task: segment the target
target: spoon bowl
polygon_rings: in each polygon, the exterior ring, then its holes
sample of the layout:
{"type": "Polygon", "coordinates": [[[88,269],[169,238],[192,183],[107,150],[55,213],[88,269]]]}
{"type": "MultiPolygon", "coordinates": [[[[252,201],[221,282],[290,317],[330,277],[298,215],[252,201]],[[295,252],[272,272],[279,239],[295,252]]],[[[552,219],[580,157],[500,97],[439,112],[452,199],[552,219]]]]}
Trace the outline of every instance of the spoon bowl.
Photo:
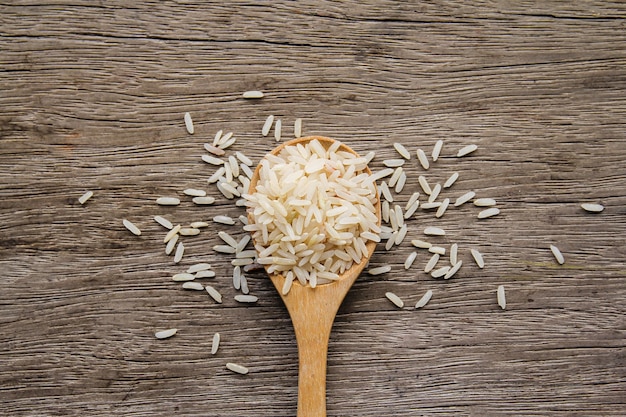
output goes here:
{"type": "MultiPolygon", "coordinates": [[[[368,262],[376,247],[376,242],[370,240],[366,242],[367,253],[359,263],[355,263],[341,275],[338,280],[325,284],[317,285],[314,289],[309,285],[303,285],[295,279],[288,294],[281,293],[286,277],[277,273],[269,273],[269,277],[280,295],[291,317],[297,343],[299,359],[298,394],[297,417],[326,417],[326,373],[328,344],[333,323],[340,305],[351,287],[368,262]]],[[[275,148],[271,153],[277,155],[286,147],[318,140],[326,149],[335,143],[334,139],[317,136],[289,140],[275,148]]],[[[260,164],[250,181],[249,194],[254,194],[259,178],[260,164]]],[[[379,226],[381,221],[380,200],[377,194],[375,209],[379,226]]],[[[354,150],[342,143],[338,149],[359,156],[354,150]]],[[[252,213],[249,213],[249,221],[253,223],[252,213]]],[[[366,167],[364,172],[371,174],[370,170],[366,167]]],[[[265,264],[266,269],[270,266],[265,264]]]]}

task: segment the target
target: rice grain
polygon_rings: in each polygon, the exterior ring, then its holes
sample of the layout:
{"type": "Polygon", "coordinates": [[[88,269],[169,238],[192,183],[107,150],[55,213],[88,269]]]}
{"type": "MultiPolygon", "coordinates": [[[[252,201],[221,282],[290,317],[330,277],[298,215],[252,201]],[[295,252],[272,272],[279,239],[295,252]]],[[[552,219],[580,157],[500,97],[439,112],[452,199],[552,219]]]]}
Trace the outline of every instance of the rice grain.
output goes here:
{"type": "Polygon", "coordinates": [[[296,138],[300,138],[302,135],[302,119],[300,118],[296,118],[294,124],[294,137],[296,138]]]}
{"type": "Polygon", "coordinates": [[[193,274],[189,273],[178,273],[174,275],[173,274],[172,279],[173,281],[178,282],[193,281],[195,278],[193,274]]]}
{"type": "Polygon", "coordinates": [[[471,254],[475,261],[477,265],[480,269],[483,269],[485,264],[484,265],[484,260],[482,255],[478,250],[474,249],[470,249],[471,254]]]}
{"type": "Polygon", "coordinates": [[[440,255],[438,254],[434,254],[429,260],[425,266],[424,271],[424,272],[429,273],[433,270],[440,258],[440,255]]]}
{"type": "Polygon", "coordinates": [[[393,144],[393,146],[398,153],[405,159],[410,160],[411,156],[409,151],[400,143],[397,142],[393,144]]]}
{"type": "Polygon", "coordinates": [[[457,263],[458,259],[458,245],[459,244],[455,243],[451,245],[449,254],[450,260],[451,265],[455,265],[457,263]]]}
{"type": "Polygon", "coordinates": [[[454,172],[445,182],[443,186],[443,188],[448,188],[452,186],[455,183],[459,176],[459,174],[458,172],[454,172]]]}
{"type": "Polygon", "coordinates": [[[391,266],[387,265],[385,266],[381,266],[369,269],[368,272],[371,275],[380,275],[387,272],[391,271],[391,266]]]}
{"type": "Polygon", "coordinates": [[[176,206],[180,204],[180,200],[178,198],[172,197],[161,197],[157,198],[156,202],[158,205],[169,206],[176,206]]]}
{"type": "Polygon", "coordinates": [[[189,281],[182,283],[182,288],[185,289],[200,291],[202,291],[204,290],[204,286],[201,284],[197,282],[189,281]]]}
{"type": "Polygon", "coordinates": [[[180,224],[171,228],[168,232],[164,238],[163,243],[167,243],[176,236],[178,236],[178,233],[180,230],[182,228],[180,224]]]}
{"type": "Polygon", "coordinates": [[[173,228],[173,224],[170,221],[163,217],[158,215],[156,215],[155,217],[154,215],[154,220],[159,224],[165,228],[170,230],[173,228]]]}
{"type": "Polygon", "coordinates": [[[553,245],[550,245],[550,249],[554,256],[556,260],[560,265],[564,264],[565,260],[563,255],[559,248],[553,245]]]}
{"type": "Polygon", "coordinates": [[[126,219],[123,219],[123,224],[127,230],[128,230],[133,234],[137,236],[139,236],[141,235],[141,231],[135,224],[130,221],[126,219]]]}
{"type": "Polygon", "coordinates": [[[88,191],[86,192],[78,198],[79,203],[82,205],[83,205],[93,196],[93,192],[92,191],[88,191]]]}
{"type": "Polygon", "coordinates": [[[276,141],[280,141],[281,140],[282,130],[282,123],[281,119],[277,119],[275,123],[274,130],[274,136],[276,141]]]}
{"type": "Polygon", "coordinates": [[[155,332],[155,337],[158,339],[164,339],[169,338],[173,336],[177,333],[177,329],[175,328],[171,328],[173,329],[169,329],[155,332]]]}
{"type": "Polygon", "coordinates": [[[222,303],[222,297],[218,290],[217,290],[213,287],[209,285],[205,285],[205,289],[211,298],[215,301],[220,304],[222,303]]]}
{"type": "Polygon", "coordinates": [[[249,370],[249,369],[241,365],[233,363],[226,363],[226,368],[236,373],[246,375],[244,374],[248,374],[249,370]]]}
{"type": "Polygon", "coordinates": [[[599,213],[603,211],[604,210],[604,206],[600,204],[592,203],[584,203],[580,206],[586,211],[592,213],[599,213]]]}
{"type": "Polygon", "coordinates": [[[218,333],[216,332],[213,337],[212,341],[211,352],[212,355],[215,355],[218,351],[221,338],[220,333],[218,333]]]}
{"type": "Polygon", "coordinates": [[[206,191],[198,189],[194,189],[191,188],[187,189],[186,189],[182,192],[186,195],[194,197],[202,197],[206,196],[206,191]]]}
{"type": "Polygon", "coordinates": [[[421,187],[425,194],[430,195],[432,191],[428,182],[426,178],[422,175],[421,174],[418,178],[418,181],[421,187]]]}
{"type": "Polygon", "coordinates": [[[194,197],[192,200],[193,203],[199,205],[209,205],[214,204],[215,200],[215,198],[211,196],[208,196],[204,197],[194,197]]]}
{"type": "Polygon", "coordinates": [[[434,278],[438,278],[446,276],[446,274],[450,271],[450,267],[449,266],[445,266],[440,268],[439,268],[431,272],[431,276],[434,278]]]}
{"type": "Polygon", "coordinates": [[[503,285],[499,285],[497,288],[497,300],[498,304],[503,310],[506,309],[506,300],[505,289],[503,285]]]}
{"type": "Polygon", "coordinates": [[[458,207],[464,204],[474,198],[476,194],[474,191],[469,191],[464,194],[460,196],[455,200],[454,205],[456,207],[458,207]]]}
{"type": "Polygon", "coordinates": [[[404,303],[400,297],[395,294],[391,292],[386,292],[385,295],[388,300],[392,302],[395,306],[399,308],[403,308],[404,307],[404,303]]]}
{"type": "Polygon", "coordinates": [[[450,202],[450,200],[449,198],[445,198],[437,210],[436,215],[435,213],[436,218],[441,218],[444,214],[448,207],[450,202]]]}
{"type": "Polygon", "coordinates": [[[433,292],[432,290],[428,290],[420,299],[416,304],[414,309],[418,309],[424,307],[430,300],[432,298],[433,292]]]}
{"type": "Polygon", "coordinates": [[[412,253],[408,255],[404,263],[404,266],[405,270],[408,270],[413,264],[417,256],[417,252],[415,251],[412,252],[412,253]]]}
{"type": "Polygon", "coordinates": [[[445,231],[443,229],[436,227],[426,227],[423,232],[426,235],[432,235],[441,236],[445,235],[445,231]]]}
{"type": "Polygon", "coordinates": [[[184,120],[186,128],[189,134],[194,134],[194,127],[193,123],[192,118],[189,112],[186,112],[184,115],[184,120]]]}
{"type": "Polygon", "coordinates": [[[412,245],[418,248],[428,249],[428,248],[432,247],[432,244],[423,240],[415,239],[411,241],[411,243],[412,245]]]}
{"type": "Polygon", "coordinates": [[[180,242],[177,247],[174,258],[174,263],[178,263],[181,261],[184,254],[184,246],[182,242],[180,242]]]}
{"type": "Polygon", "coordinates": [[[483,219],[495,216],[499,214],[500,210],[495,207],[494,207],[480,211],[477,215],[478,219],[483,219]]]}
{"type": "Polygon", "coordinates": [[[458,151],[456,156],[458,157],[462,157],[467,155],[477,150],[478,148],[478,146],[474,144],[473,144],[462,147],[459,151],[458,151]]]}
{"type": "Polygon", "coordinates": [[[420,148],[418,148],[417,151],[417,157],[420,163],[425,170],[428,170],[429,168],[429,162],[427,157],[424,151],[420,148]]]}
{"type": "Polygon", "coordinates": [[[248,99],[257,99],[262,98],[264,97],[264,93],[262,91],[252,90],[250,91],[245,91],[242,95],[243,98],[248,99]]]}
{"type": "Polygon", "coordinates": [[[243,303],[255,303],[258,301],[258,297],[253,295],[239,294],[233,298],[237,301],[243,303]]]}
{"type": "Polygon", "coordinates": [[[479,198],[474,200],[474,205],[478,207],[489,207],[497,205],[495,199],[489,198],[479,198]]]}
{"type": "Polygon", "coordinates": [[[460,260],[454,264],[448,271],[444,276],[444,279],[449,279],[456,274],[461,267],[463,262],[460,260]]]}
{"type": "Polygon", "coordinates": [[[435,144],[432,151],[432,158],[433,162],[436,162],[438,159],[440,155],[441,149],[442,151],[443,142],[442,140],[438,140],[435,144]]]}

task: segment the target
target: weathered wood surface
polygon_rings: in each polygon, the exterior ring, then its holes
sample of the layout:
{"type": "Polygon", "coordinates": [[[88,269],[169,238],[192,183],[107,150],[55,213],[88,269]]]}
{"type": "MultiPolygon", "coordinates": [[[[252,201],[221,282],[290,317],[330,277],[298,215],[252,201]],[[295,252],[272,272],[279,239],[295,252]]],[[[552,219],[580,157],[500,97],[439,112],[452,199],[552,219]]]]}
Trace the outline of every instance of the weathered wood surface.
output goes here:
{"type": "MultiPolygon", "coordinates": [[[[394,141],[429,151],[437,138],[445,141],[442,157],[426,174],[433,183],[458,170],[461,179],[443,196],[455,197],[468,190],[497,199],[502,215],[479,223],[472,205],[450,210],[441,220],[422,210],[410,220],[408,241],[386,254],[381,246],[371,263],[391,263],[393,271],[383,276],[362,275],[340,309],[329,347],[328,408],[329,416],[573,416],[619,416],[626,410],[626,276],[624,238],[626,234],[626,8],[622,2],[458,2],[439,0],[430,3],[381,1],[184,3],[148,2],[4,2],[0,7],[0,304],[0,414],[16,416],[64,415],[187,416],[294,416],[296,407],[297,349],[288,316],[270,282],[260,274],[248,276],[252,292],[261,298],[255,306],[243,307],[232,299],[229,259],[210,250],[217,241],[215,230],[239,230],[223,226],[185,239],[187,254],[178,267],[163,252],[163,229],[151,220],[158,213],[180,223],[242,212],[224,198],[211,208],[194,207],[188,198],[177,208],[158,208],[153,201],[160,195],[180,195],[184,187],[204,188],[220,196],[206,181],[213,169],[200,161],[204,144],[220,129],[233,130],[239,139],[234,147],[257,160],[275,144],[259,132],[268,113],[281,117],[288,137],[295,117],[304,118],[304,132],[340,138],[360,152],[378,150],[373,169],[393,155],[394,141]],[[440,244],[459,242],[464,266],[450,281],[434,280],[421,271],[429,255],[420,251],[416,264],[407,272],[402,265],[424,225],[440,225],[449,232],[440,244]],[[197,261],[209,261],[219,273],[213,284],[224,292],[224,304],[214,304],[206,294],[184,291],[168,277],[197,261]],[[469,257],[469,247],[480,247],[488,265],[480,271],[469,257]],[[399,312],[383,296],[387,290],[401,295],[409,306],[399,312]],[[586,201],[603,203],[607,209],[599,215],[586,214],[578,205],[586,201]],[[494,298],[499,283],[507,287],[508,309],[501,312],[494,298]],[[480,145],[476,153],[459,161],[452,155],[468,142],[480,145]],[[428,288],[434,291],[432,302],[419,312],[410,308],[428,288]],[[188,110],[195,117],[196,135],[186,134],[181,116],[188,110]],[[266,91],[265,99],[247,102],[239,97],[248,88],[266,91]],[[173,339],[155,340],[153,331],[170,327],[181,329],[173,339]],[[558,267],[548,249],[550,243],[560,246],[567,263],[558,267]],[[137,238],[122,227],[122,218],[133,220],[145,233],[137,238]],[[227,361],[249,366],[249,375],[236,375],[224,368],[227,361]],[[215,357],[209,354],[213,332],[222,333],[222,347],[215,357]],[[85,190],[94,190],[95,197],[82,207],[76,200],[85,190]]],[[[422,171],[414,158],[406,165],[410,180],[398,201],[406,202],[422,171]]]]}

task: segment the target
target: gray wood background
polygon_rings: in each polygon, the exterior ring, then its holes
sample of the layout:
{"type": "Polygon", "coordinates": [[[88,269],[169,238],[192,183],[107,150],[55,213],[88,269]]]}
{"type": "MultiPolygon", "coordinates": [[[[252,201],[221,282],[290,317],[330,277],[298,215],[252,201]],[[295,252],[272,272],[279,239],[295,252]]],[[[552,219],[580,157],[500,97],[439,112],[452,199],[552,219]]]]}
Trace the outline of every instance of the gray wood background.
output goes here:
{"type": "Polygon", "coordinates": [[[407,187],[397,198],[402,205],[417,186],[416,147],[430,151],[437,138],[445,141],[441,159],[424,174],[433,184],[458,170],[461,179],[441,196],[454,198],[468,190],[497,199],[501,215],[479,222],[472,204],[450,210],[441,220],[422,210],[410,219],[408,241],[386,253],[381,245],[371,264],[392,264],[392,272],[381,276],[362,275],[340,309],[331,338],[328,363],[328,415],[333,416],[623,416],[626,412],[626,275],[624,241],[626,230],[626,6],[623,2],[393,1],[156,2],[136,1],[43,1],[1,2],[0,19],[0,414],[13,416],[80,415],[169,416],[294,416],[296,411],[297,351],[287,311],[263,274],[248,274],[251,291],[261,299],[252,307],[237,305],[230,281],[230,260],[212,251],[218,229],[242,236],[239,227],[213,226],[196,237],[186,237],[187,254],[179,266],[163,253],[163,229],[151,219],[158,213],[182,224],[224,213],[237,216],[243,212],[205,182],[214,170],[200,160],[204,144],[220,129],[235,132],[239,142],[233,147],[258,161],[276,142],[259,134],[265,117],[272,113],[283,120],[285,137],[291,137],[295,117],[304,118],[304,133],[340,138],[359,152],[379,151],[372,168],[381,169],[383,159],[396,156],[391,144],[399,141],[412,150],[407,187]],[[402,264],[426,225],[444,226],[448,235],[432,241],[445,246],[458,241],[464,268],[450,281],[433,280],[422,271],[429,254],[420,251],[415,265],[406,272],[402,264]],[[169,277],[200,260],[212,263],[218,275],[213,281],[226,299],[218,306],[204,293],[184,291],[169,277]],[[214,207],[196,207],[181,192],[190,187],[206,189],[219,199],[214,207]],[[179,195],[184,203],[172,209],[155,206],[156,196],[179,195]],[[467,159],[453,158],[457,148],[475,142],[480,149],[467,159]],[[479,271],[468,254],[471,246],[483,251],[487,267],[479,271]],[[506,285],[509,307],[503,312],[495,301],[498,284],[506,285]],[[600,202],[607,207],[599,216],[583,212],[580,202],[600,202]],[[435,292],[431,303],[417,312],[412,306],[428,288],[435,292]],[[383,295],[390,290],[402,296],[408,305],[399,311],[383,295]],[[176,326],[180,333],[169,340],[155,340],[154,331],[176,326]],[[227,371],[225,362],[237,362],[251,368],[246,377],[227,371]],[[187,110],[195,117],[196,134],[187,135],[182,121],[187,110]],[[253,102],[241,99],[242,91],[262,89],[267,97],[253,102]],[[123,217],[134,221],[145,233],[133,237],[121,224],[123,217]],[[212,333],[221,332],[223,342],[218,355],[209,355],[212,333]],[[562,250],[567,262],[559,267],[547,247],[554,243],[562,250]],[[96,195],[83,207],[76,198],[89,189],[96,195]]]}

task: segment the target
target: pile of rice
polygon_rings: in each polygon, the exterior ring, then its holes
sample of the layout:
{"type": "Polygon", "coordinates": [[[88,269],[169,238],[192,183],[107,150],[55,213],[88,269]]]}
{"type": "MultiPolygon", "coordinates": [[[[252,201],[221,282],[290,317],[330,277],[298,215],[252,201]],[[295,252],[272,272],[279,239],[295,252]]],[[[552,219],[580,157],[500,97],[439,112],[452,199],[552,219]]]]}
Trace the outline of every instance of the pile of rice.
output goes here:
{"type": "Polygon", "coordinates": [[[284,293],[288,292],[292,282],[297,279],[302,285],[316,286],[337,280],[341,274],[354,265],[364,261],[368,254],[367,241],[380,241],[379,204],[376,181],[367,167],[368,160],[353,153],[339,142],[320,138],[311,140],[297,140],[288,143],[275,154],[268,154],[258,165],[259,179],[255,186],[251,185],[249,193],[244,195],[249,214],[250,223],[243,228],[251,232],[258,255],[257,262],[265,266],[268,273],[284,275],[286,282],[284,293]]]}

